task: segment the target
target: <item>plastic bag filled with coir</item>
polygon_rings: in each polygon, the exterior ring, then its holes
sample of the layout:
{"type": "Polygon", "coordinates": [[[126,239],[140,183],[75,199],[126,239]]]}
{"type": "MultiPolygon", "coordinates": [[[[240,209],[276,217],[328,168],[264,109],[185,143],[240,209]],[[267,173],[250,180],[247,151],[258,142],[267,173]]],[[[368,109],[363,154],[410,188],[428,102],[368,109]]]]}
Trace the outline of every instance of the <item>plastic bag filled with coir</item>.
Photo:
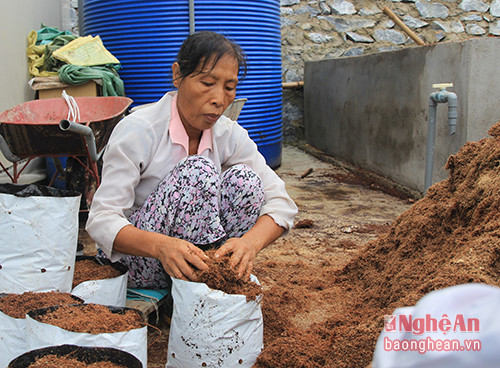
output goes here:
{"type": "Polygon", "coordinates": [[[81,298],[87,303],[93,303],[121,307],[126,307],[128,267],[118,262],[113,263],[107,259],[88,256],[77,256],[76,258],[72,294],[81,298]]]}
{"type": "MultiPolygon", "coordinates": [[[[263,318],[260,303],[260,297],[253,301],[247,301],[246,295],[228,294],[221,291],[211,289],[205,284],[186,281],[172,278],[172,294],[174,305],[169,335],[167,368],[202,367],[252,367],[263,348],[263,318]]],[[[250,280],[257,282],[256,278],[252,275],[250,280]]]]}
{"type": "Polygon", "coordinates": [[[23,318],[12,318],[0,311],[0,333],[2,334],[2,338],[0,341],[0,367],[6,367],[10,360],[27,351],[25,331],[26,325],[26,320],[23,318]]]}
{"type": "Polygon", "coordinates": [[[26,333],[28,348],[32,350],[50,346],[69,344],[90,347],[94,346],[114,348],[128,352],[138,358],[145,368],[147,367],[147,328],[144,315],[138,310],[130,308],[121,308],[96,304],[82,304],[46,308],[30,311],[27,315],[26,333]]]}
{"type": "MultiPolygon", "coordinates": [[[[125,368],[143,368],[142,363],[135,357],[131,354],[114,348],[86,347],[72,345],[59,345],[33,350],[20,355],[10,362],[7,368],[25,368],[36,362],[41,363],[43,359],[53,358],[50,360],[45,360],[46,367],[50,364],[54,364],[53,359],[69,359],[76,362],[84,362],[86,365],[98,363],[110,363],[125,368]]],[[[65,363],[62,360],[61,364],[65,363]]]]}
{"type": "Polygon", "coordinates": [[[29,350],[27,346],[26,337],[26,313],[31,310],[66,303],[84,303],[82,300],[68,293],[46,292],[35,293],[29,292],[21,294],[4,294],[0,295],[0,367],[6,367],[11,360],[29,350]]]}
{"type": "Polygon", "coordinates": [[[45,291],[56,290],[62,292],[67,292],[71,291],[78,236],[78,216],[81,193],[32,184],[28,185],[0,184],[0,293],[21,293],[27,291],[45,291]]]}

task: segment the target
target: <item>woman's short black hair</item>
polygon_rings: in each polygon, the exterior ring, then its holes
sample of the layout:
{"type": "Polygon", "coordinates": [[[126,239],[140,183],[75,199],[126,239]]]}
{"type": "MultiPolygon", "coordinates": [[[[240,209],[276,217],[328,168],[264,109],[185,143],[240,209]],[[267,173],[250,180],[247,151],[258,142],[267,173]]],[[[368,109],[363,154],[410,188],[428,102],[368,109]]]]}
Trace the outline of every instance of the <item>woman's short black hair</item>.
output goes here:
{"type": "Polygon", "coordinates": [[[176,62],[180,65],[180,79],[190,75],[196,75],[205,70],[209,62],[214,64],[209,66],[210,70],[214,67],[221,57],[227,54],[234,56],[238,63],[239,70],[241,74],[240,80],[244,78],[247,72],[247,66],[246,55],[240,46],[223,35],[212,31],[201,31],[192,34],[185,39],[178,53],[176,62]]]}

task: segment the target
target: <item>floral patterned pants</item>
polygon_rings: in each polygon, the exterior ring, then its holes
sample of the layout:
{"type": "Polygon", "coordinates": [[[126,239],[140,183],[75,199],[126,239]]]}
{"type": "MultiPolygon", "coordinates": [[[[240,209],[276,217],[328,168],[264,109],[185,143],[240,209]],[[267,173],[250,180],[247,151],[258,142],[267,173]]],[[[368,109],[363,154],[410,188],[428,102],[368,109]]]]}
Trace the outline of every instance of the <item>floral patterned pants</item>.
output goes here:
{"type": "MultiPolygon", "coordinates": [[[[239,237],[246,233],[256,222],[265,199],[262,183],[257,174],[248,166],[243,164],[235,165],[221,174],[210,160],[202,156],[194,155],[183,159],[163,180],[140,208],[130,216],[130,222],[140,229],[151,231],[186,240],[204,249],[220,246],[228,238],[239,237]]],[[[168,288],[171,282],[160,261],[153,258],[126,255],[120,261],[129,267],[128,288],[168,288]]]]}

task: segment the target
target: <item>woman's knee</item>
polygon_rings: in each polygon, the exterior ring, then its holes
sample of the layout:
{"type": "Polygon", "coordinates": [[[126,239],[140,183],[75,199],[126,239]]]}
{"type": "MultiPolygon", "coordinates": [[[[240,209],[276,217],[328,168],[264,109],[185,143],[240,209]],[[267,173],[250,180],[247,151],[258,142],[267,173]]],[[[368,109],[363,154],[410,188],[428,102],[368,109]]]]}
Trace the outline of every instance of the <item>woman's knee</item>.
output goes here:
{"type": "Polygon", "coordinates": [[[233,188],[233,192],[235,190],[240,192],[251,193],[263,193],[263,189],[262,180],[255,171],[245,164],[239,164],[233,166],[227,170],[222,174],[221,181],[221,186],[224,188],[233,188]]]}
{"type": "Polygon", "coordinates": [[[182,186],[192,186],[201,189],[200,186],[210,185],[211,186],[219,181],[220,174],[215,165],[210,159],[199,155],[193,155],[185,158],[178,163],[171,174],[177,183],[182,183],[182,186]]]}
{"type": "Polygon", "coordinates": [[[191,155],[183,159],[176,165],[176,169],[181,172],[192,172],[193,170],[217,174],[218,176],[218,171],[215,165],[209,158],[199,155],[191,155]]]}

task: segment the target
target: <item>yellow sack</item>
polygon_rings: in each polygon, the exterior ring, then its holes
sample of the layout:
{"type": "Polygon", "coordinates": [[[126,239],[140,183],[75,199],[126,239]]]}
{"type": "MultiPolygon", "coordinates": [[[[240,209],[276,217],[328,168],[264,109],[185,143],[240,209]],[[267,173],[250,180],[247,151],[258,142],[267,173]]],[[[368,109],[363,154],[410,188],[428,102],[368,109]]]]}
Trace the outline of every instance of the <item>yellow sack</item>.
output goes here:
{"type": "Polygon", "coordinates": [[[117,58],[112,55],[104,46],[100,37],[98,36],[94,37],[90,36],[80,37],[63,46],[55,51],[51,54],[56,58],[68,64],[83,66],[92,66],[110,64],[118,64],[120,63],[117,58]]]}
{"type": "Polygon", "coordinates": [[[43,70],[45,59],[44,54],[46,45],[36,45],[38,33],[34,30],[29,33],[28,38],[27,56],[28,60],[28,67],[30,75],[34,77],[41,77],[56,76],[58,75],[57,71],[54,72],[43,70]]]}

